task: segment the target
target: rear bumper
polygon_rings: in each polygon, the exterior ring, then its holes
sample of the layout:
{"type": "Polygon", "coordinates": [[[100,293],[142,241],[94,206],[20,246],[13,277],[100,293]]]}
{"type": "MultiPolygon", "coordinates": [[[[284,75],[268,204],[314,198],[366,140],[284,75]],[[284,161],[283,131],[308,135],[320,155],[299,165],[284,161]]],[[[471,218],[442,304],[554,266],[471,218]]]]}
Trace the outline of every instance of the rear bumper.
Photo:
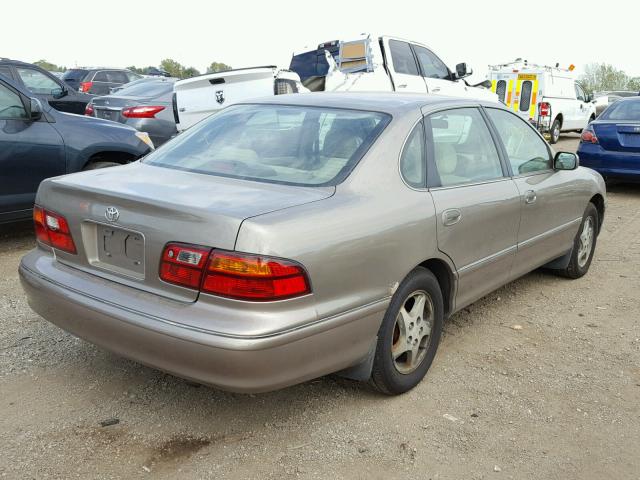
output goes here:
{"type": "MultiPolygon", "coordinates": [[[[322,321],[286,332],[258,337],[223,336],[193,329],[180,324],[180,318],[158,318],[99,297],[96,292],[109,289],[109,281],[66,267],[55,260],[51,254],[37,249],[24,256],[19,268],[21,282],[33,310],[55,325],[94,344],[141,363],[197,382],[236,392],[259,392],[273,390],[301,382],[350,367],[365,359],[374,341],[388,301],[384,300],[322,321]],[[70,272],[83,278],[83,291],[67,287],[63,282],[70,272]]],[[[151,295],[131,289],[131,296],[151,295]]],[[[209,313],[215,324],[216,312],[213,308],[209,313]]],[[[124,297],[118,300],[124,305],[128,298],[124,297]]]]}
{"type": "Polygon", "coordinates": [[[598,144],[583,143],[581,142],[577,151],[580,161],[580,165],[590,168],[600,173],[603,177],[623,179],[636,181],[640,181],[640,154],[629,152],[618,152],[605,150],[598,144]]]}

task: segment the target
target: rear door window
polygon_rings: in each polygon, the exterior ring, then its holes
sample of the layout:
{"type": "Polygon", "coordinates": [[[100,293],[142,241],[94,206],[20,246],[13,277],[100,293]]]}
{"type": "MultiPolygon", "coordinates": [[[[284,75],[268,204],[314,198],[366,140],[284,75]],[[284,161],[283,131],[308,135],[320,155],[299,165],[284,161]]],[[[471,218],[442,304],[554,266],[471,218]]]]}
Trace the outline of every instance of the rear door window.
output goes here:
{"type": "Polygon", "coordinates": [[[108,82],[112,83],[116,83],[123,84],[130,82],[125,72],[121,71],[108,71],[107,74],[108,82]]]}
{"type": "Polygon", "coordinates": [[[477,108],[460,108],[432,114],[427,117],[426,127],[429,132],[430,139],[433,149],[433,165],[438,178],[429,182],[435,185],[445,186],[489,181],[504,177],[498,151],[483,117],[477,108]]]}
{"type": "Polygon", "coordinates": [[[532,82],[528,80],[522,83],[521,92],[521,97],[519,107],[519,111],[525,112],[529,110],[531,102],[532,88],[532,82]]]}
{"type": "Polygon", "coordinates": [[[419,76],[419,73],[417,64],[409,43],[395,40],[389,40],[389,46],[394,69],[395,72],[399,74],[406,74],[419,76]]]}
{"type": "Polygon", "coordinates": [[[109,79],[106,71],[99,71],[95,73],[95,75],[92,81],[99,82],[109,82],[109,79]]]}

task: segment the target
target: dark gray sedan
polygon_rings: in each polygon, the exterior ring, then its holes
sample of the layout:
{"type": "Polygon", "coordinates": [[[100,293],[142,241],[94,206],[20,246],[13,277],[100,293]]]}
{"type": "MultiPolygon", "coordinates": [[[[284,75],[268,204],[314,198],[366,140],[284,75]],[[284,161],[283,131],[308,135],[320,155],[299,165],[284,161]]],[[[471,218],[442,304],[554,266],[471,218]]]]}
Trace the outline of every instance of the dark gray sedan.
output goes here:
{"type": "Polygon", "coordinates": [[[573,279],[588,273],[605,211],[605,186],[600,174],[579,166],[575,153],[554,153],[532,125],[497,103],[425,95],[330,93],[282,95],[229,107],[203,121],[142,160],[129,165],[45,180],[38,190],[34,217],[39,246],[22,259],[20,273],[31,307],[49,321],[85,339],[140,362],[203,383],[241,392],[272,390],[334,372],[372,382],[382,393],[399,394],[417,385],[434,360],[445,318],[499,287],[543,265],[573,279]]]}
{"type": "Polygon", "coordinates": [[[177,132],[172,107],[173,82],[177,79],[169,78],[155,78],[142,81],[137,81],[113,94],[94,98],[87,106],[85,114],[91,116],[123,123],[133,127],[140,131],[147,132],[156,146],[160,145],[174,136],[177,132]]]}

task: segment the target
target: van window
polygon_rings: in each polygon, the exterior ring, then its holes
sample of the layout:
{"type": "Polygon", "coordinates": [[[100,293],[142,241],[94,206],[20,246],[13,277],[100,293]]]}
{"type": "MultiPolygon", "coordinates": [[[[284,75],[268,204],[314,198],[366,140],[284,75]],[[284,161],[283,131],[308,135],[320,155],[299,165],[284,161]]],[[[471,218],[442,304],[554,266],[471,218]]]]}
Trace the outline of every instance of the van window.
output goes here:
{"type": "Polygon", "coordinates": [[[412,51],[410,46],[408,43],[395,40],[389,40],[389,46],[394,69],[396,73],[401,74],[415,75],[419,76],[418,68],[412,51]]]}
{"type": "Polygon", "coordinates": [[[527,80],[522,83],[521,89],[521,93],[519,109],[520,111],[525,112],[529,110],[531,102],[532,86],[532,82],[527,80]]]}
{"type": "Polygon", "coordinates": [[[506,81],[504,80],[499,80],[497,83],[496,89],[496,93],[499,97],[499,101],[503,103],[505,102],[506,88],[506,81]]]}

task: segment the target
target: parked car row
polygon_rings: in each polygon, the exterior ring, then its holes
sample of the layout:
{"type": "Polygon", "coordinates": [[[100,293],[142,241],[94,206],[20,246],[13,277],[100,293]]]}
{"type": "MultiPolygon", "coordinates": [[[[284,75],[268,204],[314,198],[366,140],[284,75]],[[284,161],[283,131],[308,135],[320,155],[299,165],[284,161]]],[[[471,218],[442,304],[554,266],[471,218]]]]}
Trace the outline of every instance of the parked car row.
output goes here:
{"type": "Polygon", "coordinates": [[[37,189],[42,180],[64,174],[122,164],[138,159],[153,149],[153,144],[147,134],[117,123],[58,111],[42,99],[43,95],[35,95],[23,86],[0,74],[0,170],[2,174],[2,187],[0,191],[0,224],[30,217],[37,189]]]}

